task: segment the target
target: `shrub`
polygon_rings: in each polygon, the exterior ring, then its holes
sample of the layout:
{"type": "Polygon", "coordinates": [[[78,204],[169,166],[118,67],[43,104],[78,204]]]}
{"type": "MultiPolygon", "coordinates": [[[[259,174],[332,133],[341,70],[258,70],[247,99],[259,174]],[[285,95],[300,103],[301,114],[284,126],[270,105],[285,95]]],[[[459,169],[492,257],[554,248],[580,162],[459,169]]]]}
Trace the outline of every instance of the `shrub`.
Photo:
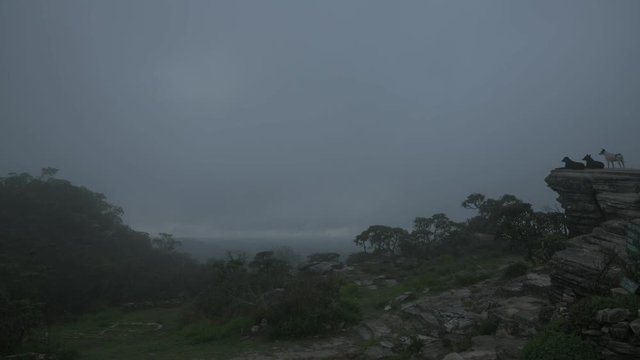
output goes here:
{"type": "Polygon", "coordinates": [[[543,237],[539,239],[535,245],[536,247],[533,253],[533,256],[536,261],[540,263],[545,263],[549,261],[553,256],[556,252],[562,250],[566,248],[567,236],[560,234],[551,234],[543,237]]]}
{"type": "Polygon", "coordinates": [[[569,317],[570,325],[577,329],[586,327],[592,322],[597,311],[607,308],[625,308],[635,315],[640,307],[640,299],[635,295],[628,294],[630,295],[615,295],[606,297],[600,296],[596,296],[586,297],[578,301],[569,308],[569,317]]]}
{"type": "Polygon", "coordinates": [[[502,277],[506,279],[514,278],[520,276],[524,275],[526,274],[528,270],[528,266],[524,263],[520,262],[516,262],[506,267],[503,273],[502,277]]]}
{"type": "Polygon", "coordinates": [[[528,342],[523,350],[523,356],[524,360],[595,360],[599,359],[597,352],[592,348],[590,344],[584,341],[576,335],[567,334],[556,329],[550,328],[539,334],[528,342]]]}
{"type": "Polygon", "coordinates": [[[265,317],[269,325],[269,335],[273,338],[299,338],[326,332],[336,329],[342,324],[354,323],[360,319],[360,312],[358,304],[354,298],[358,294],[348,289],[342,291],[338,279],[332,277],[326,278],[316,275],[303,275],[288,286],[281,302],[266,311],[265,317]]]}
{"type": "Polygon", "coordinates": [[[32,328],[39,324],[41,319],[41,314],[38,306],[27,300],[14,301],[8,300],[5,296],[0,296],[0,326],[0,355],[5,354],[9,354],[13,352],[21,345],[24,338],[28,335],[32,328]]]}

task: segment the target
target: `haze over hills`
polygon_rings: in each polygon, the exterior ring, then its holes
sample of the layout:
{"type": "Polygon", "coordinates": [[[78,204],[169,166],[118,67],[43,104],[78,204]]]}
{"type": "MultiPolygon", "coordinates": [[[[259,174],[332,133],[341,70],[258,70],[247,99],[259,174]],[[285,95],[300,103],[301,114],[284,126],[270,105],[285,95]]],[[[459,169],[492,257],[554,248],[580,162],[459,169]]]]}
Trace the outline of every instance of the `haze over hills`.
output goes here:
{"type": "Polygon", "coordinates": [[[273,239],[257,238],[235,239],[203,238],[183,238],[178,238],[183,244],[177,249],[192,256],[199,261],[204,262],[212,258],[225,258],[228,252],[243,252],[252,257],[256,252],[279,249],[286,247],[293,251],[303,259],[310,254],[318,252],[335,252],[345,256],[361,249],[353,243],[352,239],[305,239],[304,241],[293,239],[273,239]]]}

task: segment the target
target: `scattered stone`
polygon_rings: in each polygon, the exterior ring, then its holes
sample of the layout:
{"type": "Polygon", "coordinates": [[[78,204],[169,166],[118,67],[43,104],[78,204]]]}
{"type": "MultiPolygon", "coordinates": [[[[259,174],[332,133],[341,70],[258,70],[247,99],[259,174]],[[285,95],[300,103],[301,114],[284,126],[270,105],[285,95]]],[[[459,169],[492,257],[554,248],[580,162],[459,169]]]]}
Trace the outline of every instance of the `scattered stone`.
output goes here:
{"type": "Polygon", "coordinates": [[[416,339],[423,344],[420,354],[424,359],[431,360],[440,360],[444,355],[450,351],[446,348],[444,343],[441,339],[434,337],[422,335],[417,335],[416,339]]]}
{"type": "Polygon", "coordinates": [[[305,271],[321,274],[326,274],[332,272],[333,270],[343,268],[344,264],[337,262],[318,262],[314,263],[307,264],[301,267],[300,270],[305,271]]]}
{"type": "Polygon", "coordinates": [[[390,349],[394,346],[392,342],[384,340],[379,342],[380,346],[390,349]]]}
{"type": "Polygon", "coordinates": [[[414,294],[411,292],[406,292],[398,296],[394,299],[394,302],[399,303],[403,302],[413,297],[414,294]]]}
{"type": "Polygon", "coordinates": [[[373,338],[373,334],[371,330],[367,327],[363,325],[359,325],[354,328],[356,332],[363,340],[367,341],[372,339],[373,338]]]}
{"type": "Polygon", "coordinates": [[[398,284],[398,281],[394,279],[386,279],[385,281],[384,279],[384,284],[389,287],[390,287],[394,286],[398,284]]]}
{"type": "Polygon", "coordinates": [[[629,293],[628,291],[623,288],[618,287],[616,288],[612,288],[611,290],[611,294],[614,295],[628,295],[629,293]]]}
{"type": "Polygon", "coordinates": [[[377,339],[386,337],[392,334],[392,330],[380,319],[371,319],[363,322],[364,325],[372,332],[373,338],[377,339]]]}
{"type": "Polygon", "coordinates": [[[609,333],[612,338],[618,340],[626,340],[628,339],[630,334],[629,327],[629,323],[627,322],[620,322],[613,325],[609,328],[609,333]]]}
{"type": "Polygon", "coordinates": [[[606,308],[608,309],[599,310],[596,315],[595,320],[601,323],[606,323],[611,324],[621,322],[629,319],[631,314],[629,310],[625,308],[616,308],[612,309],[606,308]]]}

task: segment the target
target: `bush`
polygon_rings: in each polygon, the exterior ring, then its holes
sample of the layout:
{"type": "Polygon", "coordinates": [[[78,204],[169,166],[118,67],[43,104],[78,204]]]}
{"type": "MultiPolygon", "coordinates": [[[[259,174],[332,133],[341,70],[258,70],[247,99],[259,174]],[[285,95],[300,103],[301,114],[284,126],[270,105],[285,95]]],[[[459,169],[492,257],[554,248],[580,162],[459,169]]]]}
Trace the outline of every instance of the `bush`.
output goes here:
{"type": "Polygon", "coordinates": [[[520,262],[518,262],[508,266],[504,271],[502,277],[505,279],[509,279],[524,275],[526,274],[528,270],[528,266],[524,263],[520,262]]]}
{"type": "Polygon", "coordinates": [[[41,320],[41,313],[39,307],[27,300],[14,301],[8,300],[5,296],[0,296],[0,326],[0,355],[13,353],[22,343],[25,337],[28,335],[32,328],[39,324],[41,320]]]}
{"type": "Polygon", "coordinates": [[[640,298],[635,295],[630,294],[628,295],[615,295],[606,297],[598,296],[585,297],[574,304],[569,308],[569,317],[570,325],[576,329],[587,327],[592,322],[597,311],[608,308],[625,308],[635,315],[640,307],[640,298]]]}
{"type": "Polygon", "coordinates": [[[533,255],[534,259],[539,263],[545,263],[551,260],[551,259],[556,252],[565,249],[566,245],[567,237],[561,234],[551,234],[543,237],[537,241],[533,255]]]}
{"type": "Polygon", "coordinates": [[[590,344],[584,341],[576,335],[568,334],[553,328],[544,331],[529,341],[523,349],[523,356],[524,360],[595,360],[599,359],[597,352],[592,348],[590,344]]]}
{"type": "Polygon", "coordinates": [[[356,293],[347,289],[341,292],[340,282],[335,278],[324,278],[320,276],[310,274],[302,276],[288,286],[281,302],[266,311],[265,317],[269,325],[269,335],[273,338],[299,338],[326,332],[337,329],[343,324],[354,323],[360,319],[360,310],[355,298],[356,293]]]}

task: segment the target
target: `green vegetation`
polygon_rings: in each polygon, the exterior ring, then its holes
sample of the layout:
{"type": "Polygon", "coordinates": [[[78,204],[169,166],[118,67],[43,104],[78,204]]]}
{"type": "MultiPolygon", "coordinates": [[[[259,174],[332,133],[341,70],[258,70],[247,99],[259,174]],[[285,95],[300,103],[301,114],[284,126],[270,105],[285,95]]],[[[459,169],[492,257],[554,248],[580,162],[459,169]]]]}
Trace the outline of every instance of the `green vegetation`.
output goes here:
{"type": "Polygon", "coordinates": [[[626,235],[631,240],[626,249],[626,250],[630,265],[628,266],[627,271],[628,275],[636,281],[640,283],[640,225],[636,224],[628,224],[625,228],[626,235]]]}
{"type": "Polygon", "coordinates": [[[0,312],[10,312],[11,316],[3,317],[0,336],[3,340],[0,353],[11,353],[27,334],[29,329],[38,323],[48,323],[65,313],[79,313],[109,305],[133,301],[166,299],[195,293],[200,279],[200,266],[191,258],[173,251],[176,244],[170,242],[171,238],[167,233],[157,241],[145,233],[135,231],[122,223],[122,209],[108,203],[103,195],[55,178],[56,169],[46,167],[38,178],[27,174],[11,174],[0,179],[0,242],[0,312]]]}
{"type": "Polygon", "coordinates": [[[23,352],[43,350],[42,342],[37,340],[43,338],[45,331],[50,332],[51,342],[57,344],[64,344],[65,351],[78,353],[80,359],[94,360],[103,359],[139,359],[152,357],[156,359],[197,358],[227,358],[241,351],[264,349],[267,345],[259,338],[247,338],[245,327],[249,322],[247,318],[233,319],[226,324],[218,324],[201,318],[185,324],[184,315],[186,308],[153,308],[126,312],[119,310],[107,310],[96,313],[82,315],[75,320],[57,323],[46,329],[37,329],[29,342],[25,343],[19,351],[23,352]],[[162,325],[161,329],[155,324],[162,325]]]}
{"type": "MultiPolygon", "coordinates": [[[[123,210],[107,202],[104,196],[55,177],[56,169],[46,168],[38,178],[27,174],[11,174],[0,179],[0,222],[7,225],[0,227],[0,317],[0,354],[35,351],[61,359],[88,358],[109,358],[132,359],[152,356],[159,359],[180,357],[225,356],[240,348],[259,347],[266,339],[294,339],[336,332],[380,311],[397,297],[408,292],[419,294],[475,284],[490,277],[512,277],[526,273],[528,266],[515,260],[523,255],[532,262],[547,259],[563,245],[565,229],[562,214],[534,212],[530,205],[510,195],[490,200],[479,194],[471,194],[462,206],[477,210],[477,215],[465,222],[454,222],[444,214],[416,218],[412,231],[381,225],[370,226],[353,240],[366,251],[350,255],[347,262],[358,267],[357,272],[393,277],[398,283],[375,289],[356,287],[348,277],[297,270],[298,256],[287,248],[259,252],[251,258],[242,253],[229,253],[225,259],[211,260],[204,265],[179,252],[180,244],[171,234],[161,233],[156,237],[130,228],[122,222],[123,210]],[[126,303],[148,308],[129,312],[113,310],[126,303]],[[502,275],[492,271],[509,264],[502,275]],[[172,304],[173,308],[159,308],[157,304],[172,304]]],[[[328,252],[309,255],[308,262],[336,262],[340,254],[328,252]]],[[[480,328],[482,334],[495,332],[495,323],[488,319],[480,328]]],[[[405,352],[408,357],[420,348],[408,346],[405,352]]]]}
{"type": "Polygon", "coordinates": [[[327,332],[338,329],[343,326],[357,322],[361,316],[360,308],[349,289],[342,290],[338,279],[331,277],[326,279],[313,275],[306,275],[301,277],[289,285],[288,290],[281,301],[263,314],[270,326],[270,338],[298,338],[327,332]]]}
{"type": "Polygon", "coordinates": [[[365,253],[369,248],[375,254],[382,254],[386,256],[401,256],[427,259],[444,254],[452,254],[457,255],[474,247],[469,243],[477,233],[491,235],[495,240],[493,247],[500,246],[511,253],[523,255],[529,261],[547,261],[554,252],[564,247],[562,241],[567,235],[564,214],[555,211],[547,212],[537,212],[533,210],[532,205],[523,201],[512,195],[504,195],[498,199],[487,199],[484,195],[475,193],[470,195],[462,203],[463,207],[477,211],[477,215],[462,223],[454,222],[442,213],[435,214],[428,218],[420,217],[415,219],[411,232],[401,228],[378,225],[371,226],[354,238],[355,245],[362,246],[365,253]]]}
{"type": "Polygon", "coordinates": [[[616,294],[611,296],[591,296],[583,298],[578,301],[569,308],[569,319],[571,327],[574,329],[586,328],[593,320],[597,312],[600,310],[608,308],[627,308],[632,314],[636,314],[640,308],[640,297],[631,294],[625,295],[616,294]]]}
{"type": "Polygon", "coordinates": [[[198,322],[190,323],[182,329],[182,332],[191,344],[199,344],[208,342],[212,342],[224,339],[235,338],[248,335],[251,327],[254,323],[254,319],[244,316],[240,316],[229,320],[219,324],[204,319],[198,322]]]}
{"type": "Polygon", "coordinates": [[[591,345],[575,335],[566,333],[553,326],[551,326],[529,341],[523,350],[523,360],[595,360],[599,359],[598,353],[593,349],[591,345]]]}
{"type": "MultiPolygon", "coordinates": [[[[398,296],[407,292],[418,294],[425,292],[436,293],[456,287],[470,285],[500,274],[493,273],[489,271],[514,262],[519,258],[507,253],[487,251],[471,255],[457,256],[443,255],[418,264],[408,272],[391,266],[386,266],[382,269],[377,266],[375,268],[390,276],[404,279],[395,285],[372,290],[361,288],[353,284],[344,286],[343,291],[348,292],[353,299],[360,305],[364,312],[378,311],[386,306],[392,300],[398,296]]],[[[367,261],[372,261],[368,256],[367,261]]]]}

